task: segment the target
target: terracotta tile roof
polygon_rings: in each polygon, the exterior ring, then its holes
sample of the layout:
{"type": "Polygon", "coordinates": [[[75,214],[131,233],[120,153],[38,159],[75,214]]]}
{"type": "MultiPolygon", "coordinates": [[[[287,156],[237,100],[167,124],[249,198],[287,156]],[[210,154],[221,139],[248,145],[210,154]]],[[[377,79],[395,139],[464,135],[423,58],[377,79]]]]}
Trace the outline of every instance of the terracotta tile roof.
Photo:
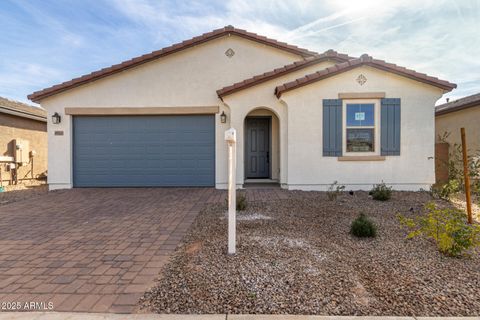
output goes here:
{"type": "Polygon", "coordinates": [[[324,53],[315,55],[293,63],[253,77],[236,83],[218,90],[217,89],[217,94],[220,98],[233,93],[256,85],[287,74],[328,60],[332,60],[336,62],[344,62],[354,58],[344,54],[342,54],[330,49],[324,53]]]}
{"type": "Polygon", "coordinates": [[[16,101],[10,100],[4,97],[0,97],[0,113],[6,113],[11,114],[22,117],[31,118],[42,121],[46,121],[46,117],[47,115],[46,111],[42,108],[33,106],[23,103],[16,101]]]}
{"type": "Polygon", "coordinates": [[[439,79],[407,68],[398,66],[394,64],[386,62],[382,60],[375,59],[365,54],[359,58],[350,60],[311,74],[307,75],[303,77],[276,87],[275,90],[275,94],[278,98],[283,93],[335,75],[361,66],[365,65],[403,76],[408,78],[435,86],[443,89],[447,92],[452,90],[457,87],[457,85],[444,80],[439,79]]]}
{"type": "Polygon", "coordinates": [[[435,115],[437,116],[469,108],[477,106],[480,107],[480,93],[479,93],[472,95],[453,101],[440,105],[436,106],[435,109],[435,115]]]}
{"type": "Polygon", "coordinates": [[[61,92],[99,79],[151,61],[177,52],[226,35],[230,34],[261,43],[270,46],[305,57],[309,57],[318,54],[315,52],[282,42],[249,32],[245,30],[235,28],[232,26],[226,26],[226,27],[209,32],[193,38],[135,58],[105,68],[53,86],[33,93],[28,96],[31,101],[38,102],[44,98],[61,92]]]}

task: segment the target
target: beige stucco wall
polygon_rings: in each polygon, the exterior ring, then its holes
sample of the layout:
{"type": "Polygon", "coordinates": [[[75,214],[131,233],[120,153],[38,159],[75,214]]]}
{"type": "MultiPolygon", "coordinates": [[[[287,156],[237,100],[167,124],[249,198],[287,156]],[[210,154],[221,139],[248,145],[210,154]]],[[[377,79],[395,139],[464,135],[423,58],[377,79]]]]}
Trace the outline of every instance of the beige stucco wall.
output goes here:
{"type": "MultiPolygon", "coordinates": [[[[156,107],[189,106],[220,106],[220,112],[230,113],[230,109],[216,96],[216,90],[247,78],[302,59],[296,55],[235,36],[226,36],[177,53],[67,91],[63,93],[42,100],[41,105],[48,111],[48,119],[57,111],[63,118],[62,123],[58,125],[48,124],[49,155],[49,184],[51,189],[66,188],[72,187],[72,117],[64,114],[64,107],[156,107]],[[232,58],[228,58],[224,53],[230,47],[236,52],[232,58]],[[63,131],[63,136],[54,135],[54,131],[63,131]]],[[[221,124],[216,114],[216,185],[221,188],[226,182],[226,146],[224,140],[224,131],[230,126],[230,120],[225,124],[221,124]]]]}
{"type": "MultiPolygon", "coordinates": [[[[272,179],[279,179],[282,186],[286,186],[288,182],[288,160],[287,156],[288,152],[288,116],[289,108],[273,94],[275,87],[284,83],[333,65],[333,61],[326,61],[316,65],[297,71],[288,74],[238,92],[234,93],[223,98],[225,104],[231,111],[229,118],[231,126],[237,130],[237,163],[242,164],[237,166],[237,183],[238,187],[242,186],[244,182],[244,140],[245,133],[244,128],[245,117],[255,110],[259,108],[263,110],[268,110],[275,115],[278,120],[279,130],[278,142],[279,148],[278,171],[278,175],[273,175],[277,168],[272,162],[272,179]]],[[[277,139],[274,135],[272,131],[272,139],[277,139]]],[[[226,187],[225,183],[222,187],[226,187]]]]}
{"type": "Polygon", "coordinates": [[[442,90],[422,83],[369,67],[360,67],[301,88],[284,93],[281,98],[288,106],[288,189],[324,190],[335,181],[352,189],[370,189],[372,185],[383,181],[397,189],[408,190],[428,189],[435,181],[434,164],[434,104],[442,95],[442,90]],[[337,99],[340,92],[385,92],[387,98],[401,98],[401,156],[387,156],[385,161],[340,161],[335,157],[322,157],[322,99],[337,99]],[[361,73],[366,77],[367,81],[363,86],[354,81],[361,73]]]}
{"type": "MultiPolygon", "coordinates": [[[[14,147],[13,140],[18,139],[29,141],[29,151],[34,150],[36,154],[33,160],[33,176],[35,178],[47,171],[47,126],[45,122],[35,120],[6,114],[0,112],[0,155],[5,156],[14,157],[14,147]]],[[[31,163],[18,168],[18,180],[30,179],[31,163]]],[[[5,166],[2,169],[2,179],[4,183],[8,183],[10,176],[10,172],[4,170],[5,166]]]]}
{"type": "Polygon", "coordinates": [[[461,127],[465,127],[467,146],[470,152],[480,151],[480,105],[469,108],[453,112],[435,117],[436,129],[436,138],[438,143],[438,135],[442,136],[445,132],[449,132],[450,134],[446,141],[451,145],[456,144],[461,144],[461,140],[460,131],[461,127]]]}
{"type": "Polygon", "coordinates": [[[225,188],[227,183],[227,158],[224,131],[230,127],[237,129],[237,186],[242,187],[244,180],[244,123],[247,115],[272,115],[272,178],[279,179],[282,186],[289,189],[324,190],[335,180],[351,189],[370,189],[372,184],[384,181],[398,189],[416,190],[429,187],[435,181],[434,166],[434,103],[444,94],[442,90],[419,82],[368,67],[361,67],[286,93],[279,99],[273,94],[276,86],[332,65],[330,60],[224,97],[222,102],[216,95],[216,89],[301,59],[301,57],[237,37],[224,37],[68,91],[43,100],[42,105],[48,110],[48,120],[55,111],[64,116],[61,125],[48,124],[49,148],[49,183],[51,189],[72,187],[72,118],[64,113],[64,108],[87,107],[165,107],[186,106],[190,107],[219,106],[228,116],[227,123],[222,124],[216,114],[216,188],[225,188]],[[385,92],[387,97],[402,99],[401,155],[388,157],[383,161],[341,162],[336,158],[322,156],[322,99],[338,98],[338,94],[347,92],[385,92]],[[366,75],[367,81],[362,87],[355,80],[359,74],[366,75]],[[231,47],[236,53],[233,58],[226,57],[224,52],[231,47]],[[54,135],[54,131],[64,131],[64,136],[54,135]]]}

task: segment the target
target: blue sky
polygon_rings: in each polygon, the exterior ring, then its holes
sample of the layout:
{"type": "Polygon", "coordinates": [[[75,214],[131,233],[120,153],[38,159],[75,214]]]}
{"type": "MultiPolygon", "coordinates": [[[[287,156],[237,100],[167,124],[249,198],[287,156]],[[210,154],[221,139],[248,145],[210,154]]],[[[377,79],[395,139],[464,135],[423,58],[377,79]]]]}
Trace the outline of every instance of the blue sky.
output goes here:
{"type": "Polygon", "coordinates": [[[26,94],[72,78],[131,58],[230,24],[254,32],[320,52],[330,48],[352,55],[359,55],[363,53],[457,83],[458,88],[444,97],[456,98],[480,92],[480,1],[460,0],[389,0],[262,1],[258,0],[210,1],[106,0],[1,0],[0,4],[0,96],[27,102],[26,94]]]}

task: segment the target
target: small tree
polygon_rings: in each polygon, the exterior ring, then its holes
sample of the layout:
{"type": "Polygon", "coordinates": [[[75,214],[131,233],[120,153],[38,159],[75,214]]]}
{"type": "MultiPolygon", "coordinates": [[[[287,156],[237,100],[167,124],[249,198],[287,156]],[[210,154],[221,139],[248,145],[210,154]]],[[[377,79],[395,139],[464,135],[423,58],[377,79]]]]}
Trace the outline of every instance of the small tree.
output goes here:
{"type": "Polygon", "coordinates": [[[429,202],[425,207],[427,211],[426,215],[415,218],[407,218],[401,215],[398,216],[401,225],[410,230],[407,237],[409,239],[421,236],[435,241],[439,251],[448,256],[458,257],[467,252],[480,246],[480,225],[476,224],[471,225],[467,223],[466,215],[463,211],[453,208],[447,208],[441,209],[437,208],[433,202],[429,202]]]}

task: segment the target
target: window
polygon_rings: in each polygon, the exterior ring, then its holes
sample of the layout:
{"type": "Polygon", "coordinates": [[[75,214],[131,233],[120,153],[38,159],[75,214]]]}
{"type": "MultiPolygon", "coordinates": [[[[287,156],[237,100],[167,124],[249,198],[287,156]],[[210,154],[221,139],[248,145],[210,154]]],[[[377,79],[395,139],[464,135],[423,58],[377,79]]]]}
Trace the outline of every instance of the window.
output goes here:
{"type": "Polygon", "coordinates": [[[361,104],[357,103],[346,103],[346,135],[345,133],[346,140],[346,153],[373,153],[377,151],[375,147],[376,141],[375,124],[376,120],[375,105],[374,103],[365,103],[361,104]]]}

